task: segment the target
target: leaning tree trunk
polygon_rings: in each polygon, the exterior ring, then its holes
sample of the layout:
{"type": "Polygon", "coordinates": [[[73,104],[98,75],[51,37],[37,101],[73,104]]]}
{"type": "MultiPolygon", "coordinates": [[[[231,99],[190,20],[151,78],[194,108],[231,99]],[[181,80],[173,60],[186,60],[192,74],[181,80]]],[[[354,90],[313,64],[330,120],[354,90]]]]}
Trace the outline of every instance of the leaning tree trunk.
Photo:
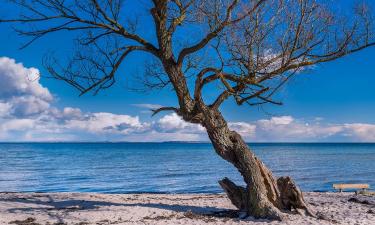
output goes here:
{"type": "Polygon", "coordinates": [[[240,210],[247,213],[247,215],[259,218],[264,218],[282,220],[283,216],[283,211],[290,211],[294,209],[299,213],[298,209],[304,209],[309,216],[315,216],[308,208],[299,189],[294,183],[290,177],[282,177],[276,180],[270,171],[254,154],[238,133],[229,129],[225,120],[219,111],[215,111],[211,110],[205,110],[204,115],[203,124],[206,128],[210,139],[216,152],[224,159],[233,164],[241,174],[246,184],[246,187],[238,186],[227,178],[223,179],[219,183],[226,193],[233,204],[240,210]]]}

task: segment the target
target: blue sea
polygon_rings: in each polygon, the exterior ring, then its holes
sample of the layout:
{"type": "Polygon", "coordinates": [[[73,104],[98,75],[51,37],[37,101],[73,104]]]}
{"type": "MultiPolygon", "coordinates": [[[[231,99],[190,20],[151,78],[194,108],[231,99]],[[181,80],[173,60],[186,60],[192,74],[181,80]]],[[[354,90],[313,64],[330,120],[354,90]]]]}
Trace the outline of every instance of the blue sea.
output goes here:
{"type": "MultiPolygon", "coordinates": [[[[89,192],[112,193],[215,193],[222,192],[217,182],[220,178],[229,177],[241,184],[242,180],[236,170],[228,163],[217,156],[210,144],[206,143],[16,143],[2,143],[0,147],[0,192],[89,192]]],[[[332,191],[332,183],[369,183],[373,188],[375,184],[375,144],[276,144],[249,144],[253,150],[277,176],[291,175],[303,191],[332,191]]]]}

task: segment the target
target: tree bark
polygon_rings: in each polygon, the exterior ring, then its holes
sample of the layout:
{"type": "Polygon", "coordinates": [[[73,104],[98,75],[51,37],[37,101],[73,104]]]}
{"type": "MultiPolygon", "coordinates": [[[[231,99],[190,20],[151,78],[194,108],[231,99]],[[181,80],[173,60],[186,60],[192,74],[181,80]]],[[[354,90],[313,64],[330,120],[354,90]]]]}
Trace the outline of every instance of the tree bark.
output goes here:
{"type": "Polygon", "coordinates": [[[206,128],[210,139],[217,154],[235,166],[241,174],[246,184],[246,187],[239,187],[227,178],[222,179],[219,183],[226,193],[233,204],[240,210],[244,212],[249,216],[253,216],[256,218],[264,218],[278,220],[283,220],[283,211],[295,209],[299,213],[298,209],[304,209],[309,216],[315,216],[308,208],[304,200],[301,192],[290,177],[282,177],[276,180],[269,169],[261,162],[249,148],[240,135],[236,132],[230,130],[225,120],[219,111],[206,107],[204,111],[204,118],[202,123],[206,128]]]}
{"type": "Polygon", "coordinates": [[[246,184],[246,187],[239,187],[227,178],[223,179],[219,183],[227,194],[232,203],[240,210],[244,212],[249,216],[253,216],[256,218],[264,218],[278,220],[283,220],[283,215],[282,211],[295,209],[298,213],[298,209],[304,209],[307,214],[314,216],[308,208],[303,198],[302,193],[290,177],[282,177],[277,180],[274,178],[271,172],[255,155],[237,132],[230,130],[226,121],[218,109],[210,106],[206,106],[200,97],[193,100],[190,96],[185,79],[181,79],[182,73],[172,58],[162,60],[163,65],[175,89],[180,104],[179,114],[185,121],[193,123],[199,123],[205,127],[215,150],[221,157],[234,165],[241,174],[246,184]]]}

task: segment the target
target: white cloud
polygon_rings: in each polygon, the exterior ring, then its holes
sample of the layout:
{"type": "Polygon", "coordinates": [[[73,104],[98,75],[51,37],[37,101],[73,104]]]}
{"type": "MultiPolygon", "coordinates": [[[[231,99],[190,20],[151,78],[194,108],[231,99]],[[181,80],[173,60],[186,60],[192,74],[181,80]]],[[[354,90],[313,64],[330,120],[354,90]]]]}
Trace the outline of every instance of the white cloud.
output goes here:
{"type": "Polygon", "coordinates": [[[77,118],[81,117],[82,113],[80,109],[76,108],[66,107],[63,109],[63,115],[69,118],[77,118]]]}
{"type": "Polygon", "coordinates": [[[140,122],[138,117],[134,117],[126,115],[120,115],[109,113],[100,112],[100,113],[87,114],[81,117],[74,119],[70,120],[66,120],[64,127],[68,129],[75,129],[89,132],[98,134],[99,133],[105,133],[112,132],[126,134],[133,132],[142,130],[146,128],[148,124],[143,124],[140,122]]]}
{"type": "Polygon", "coordinates": [[[37,114],[45,111],[49,109],[50,107],[50,103],[42,99],[35,96],[19,96],[21,97],[17,97],[10,99],[9,103],[11,104],[11,112],[16,115],[23,116],[27,116],[37,114]]]}
{"type": "Polygon", "coordinates": [[[298,120],[290,116],[282,116],[280,117],[273,117],[268,120],[263,119],[255,122],[256,126],[256,140],[261,141],[313,141],[322,140],[333,136],[339,133],[343,130],[343,125],[325,124],[321,124],[317,120],[312,121],[298,120]]]}
{"type": "Polygon", "coordinates": [[[12,59],[5,57],[0,57],[0,74],[2,81],[0,84],[0,94],[1,98],[8,97],[12,98],[16,96],[20,96],[31,95],[44,100],[48,101],[52,101],[52,96],[47,88],[43,87],[39,82],[39,70],[35,68],[28,68],[24,67],[22,63],[16,63],[14,59],[12,59]]]}
{"type": "Polygon", "coordinates": [[[151,109],[151,110],[153,109],[157,109],[162,107],[162,105],[156,104],[151,104],[146,103],[142,104],[132,104],[132,105],[140,108],[151,109]]]}
{"type": "MultiPolygon", "coordinates": [[[[15,60],[5,57],[0,57],[0,76],[1,80],[0,85],[0,106],[7,108],[7,114],[14,114],[22,116],[26,116],[42,112],[49,108],[53,97],[47,88],[43,87],[39,82],[39,70],[35,68],[26,68],[20,63],[16,63],[15,60]]],[[[0,109],[0,115],[4,114],[5,109],[0,109]]]]}
{"type": "Polygon", "coordinates": [[[10,119],[12,120],[8,120],[1,124],[1,130],[6,131],[22,131],[27,130],[33,128],[34,124],[35,121],[31,119],[10,119]]]}
{"type": "Polygon", "coordinates": [[[142,103],[144,104],[133,104],[131,105],[136,107],[146,109],[139,112],[142,112],[140,113],[147,114],[151,114],[153,109],[154,110],[162,107],[164,106],[157,104],[142,103]]]}
{"type": "Polygon", "coordinates": [[[363,141],[374,142],[375,140],[375,125],[373,124],[353,123],[355,124],[346,124],[344,125],[345,131],[346,132],[345,135],[346,135],[353,138],[355,140],[359,140],[363,141]]]}
{"type": "MultiPolygon", "coordinates": [[[[254,61],[258,61],[258,63],[267,65],[259,72],[268,73],[269,73],[278,69],[284,65],[284,61],[285,59],[278,57],[280,56],[280,52],[275,52],[271,49],[264,51],[263,55],[254,55],[253,58],[254,61]]],[[[316,67],[316,65],[311,65],[307,67],[301,67],[291,71],[298,73],[299,73],[304,70],[308,69],[312,69],[316,67]]],[[[293,60],[291,63],[298,63],[302,61],[302,59],[298,58],[293,60]]]]}
{"type": "MultiPolygon", "coordinates": [[[[202,140],[205,138],[204,129],[200,126],[187,123],[183,121],[175,114],[166,115],[158,120],[150,123],[141,122],[138,116],[123,115],[106,112],[99,112],[95,113],[83,112],[78,108],[66,107],[61,110],[53,106],[53,97],[49,90],[40,83],[39,72],[36,68],[27,68],[14,60],[3,56],[0,61],[0,140],[5,141],[45,141],[82,140],[101,141],[105,140],[128,141],[152,141],[185,140],[189,141],[198,140],[202,140]]],[[[133,106],[149,109],[153,109],[161,107],[160,105],[152,104],[136,104],[133,106]]]]}
{"type": "Polygon", "coordinates": [[[196,124],[188,123],[182,120],[176,113],[171,113],[173,114],[166,115],[157,121],[155,128],[156,128],[161,131],[168,132],[186,131],[188,133],[200,133],[205,131],[205,129],[201,126],[196,124]]]}
{"type": "Polygon", "coordinates": [[[0,101],[0,118],[3,117],[8,116],[10,113],[11,108],[11,104],[9,103],[1,103],[0,101]]]}
{"type": "Polygon", "coordinates": [[[258,121],[258,124],[260,124],[264,126],[269,126],[286,125],[290,124],[294,121],[293,117],[289,116],[282,116],[280,117],[270,117],[272,118],[268,120],[264,119],[258,121]]]}
{"type": "MultiPolygon", "coordinates": [[[[27,68],[11,59],[2,56],[0,60],[0,141],[209,141],[204,127],[198,125],[185,122],[175,113],[167,114],[156,120],[149,122],[144,122],[137,116],[100,112],[95,113],[85,112],[78,108],[67,107],[60,109],[53,106],[53,95],[39,81],[39,71],[34,68],[27,68]]],[[[375,142],[375,124],[358,123],[330,124],[322,118],[316,118],[310,121],[286,115],[287,116],[274,117],[248,122],[239,121],[229,123],[230,128],[237,131],[248,141],[327,141],[331,140],[340,141],[362,141],[375,142]]],[[[140,108],[153,109],[161,107],[160,105],[143,103],[133,105],[140,108]]]]}
{"type": "Polygon", "coordinates": [[[229,123],[230,130],[231,129],[232,129],[236,131],[240,134],[245,138],[254,138],[255,136],[256,129],[256,125],[244,122],[231,122],[233,123],[229,123]]]}

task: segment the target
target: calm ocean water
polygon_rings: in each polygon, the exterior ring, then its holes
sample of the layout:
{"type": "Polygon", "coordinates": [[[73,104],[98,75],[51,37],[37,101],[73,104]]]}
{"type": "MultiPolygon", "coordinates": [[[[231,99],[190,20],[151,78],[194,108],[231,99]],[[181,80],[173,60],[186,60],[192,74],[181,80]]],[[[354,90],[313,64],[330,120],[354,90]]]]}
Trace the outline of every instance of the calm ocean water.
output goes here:
{"type": "MultiPolygon", "coordinates": [[[[0,144],[0,191],[73,192],[133,193],[144,192],[179,193],[211,193],[222,192],[217,181],[226,176],[232,178],[239,183],[242,179],[234,168],[216,155],[210,144],[192,143],[65,143],[43,143],[34,144],[0,144]]],[[[330,191],[333,183],[343,182],[368,183],[373,187],[375,186],[375,144],[251,144],[252,148],[255,152],[272,170],[276,176],[291,175],[304,191],[330,191]]]]}

